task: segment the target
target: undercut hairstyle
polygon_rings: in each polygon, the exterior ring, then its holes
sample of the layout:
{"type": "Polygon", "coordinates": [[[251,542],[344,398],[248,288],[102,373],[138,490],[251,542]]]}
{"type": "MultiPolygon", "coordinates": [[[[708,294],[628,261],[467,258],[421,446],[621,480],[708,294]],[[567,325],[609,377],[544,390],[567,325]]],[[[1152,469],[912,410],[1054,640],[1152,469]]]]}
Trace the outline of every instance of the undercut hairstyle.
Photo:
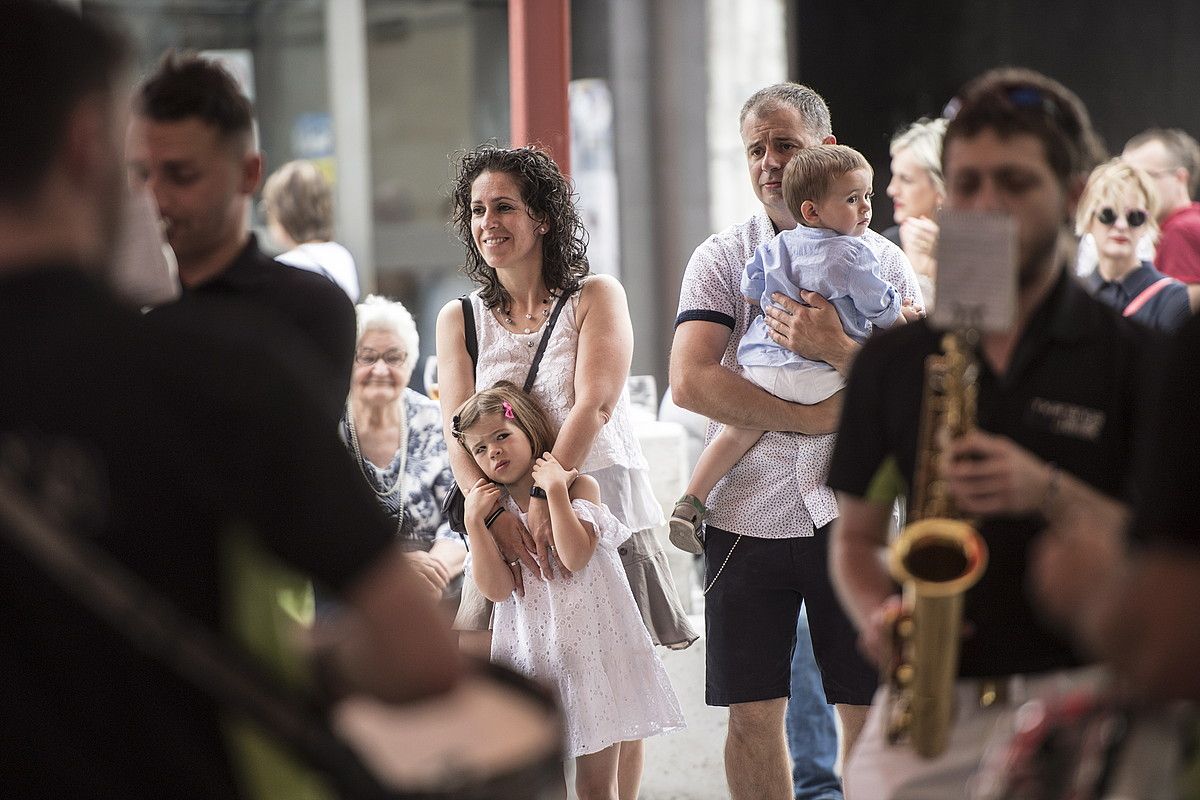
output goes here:
{"type": "Polygon", "coordinates": [[[556,437],[556,431],[549,418],[539,404],[519,387],[508,381],[499,381],[490,388],[479,392],[466,400],[456,411],[452,421],[452,429],[455,437],[466,452],[473,457],[464,435],[484,417],[499,413],[504,416],[507,411],[503,404],[508,403],[512,410],[512,421],[529,439],[534,459],[552,450],[556,437]]]}
{"type": "Polygon", "coordinates": [[[35,199],[63,144],[70,117],[83,99],[95,96],[111,109],[128,57],[125,41],[112,31],[53,0],[4,0],[0,5],[0,50],[5,56],[0,72],[0,95],[5,109],[0,118],[0,204],[22,205],[35,199]]]}
{"type": "Polygon", "coordinates": [[[475,180],[485,172],[506,174],[515,179],[530,218],[545,224],[548,230],[542,237],[542,277],[548,289],[556,295],[574,293],[591,270],[586,255],[588,236],[576,207],[573,187],[546,151],[534,146],[509,149],[483,145],[458,156],[452,193],[453,211],[451,223],[458,237],[466,247],[466,258],[462,271],[481,288],[480,296],[485,305],[509,313],[512,299],[476,246],[472,232],[472,187],[475,180]]]}
{"type": "Polygon", "coordinates": [[[803,224],[804,217],[800,210],[804,201],[820,202],[828,193],[833,183],[848,173],[860,169],[874,174],[864,156],[855,149],[842,145],[818,145],[797,150],[784,170],[782,185],[785,201],[792,216],[803,224]]]}
{"type": "Polygon", "coordinates": [[[357,332],[356,341],[356,351],[364,335],[370,331],[381,331],[391,333],[397,336],[403,344],[406,356],[401,371],[410,378],[419,357],[419,334],[414,320],[411,314],[403,304],[378,295],[369,295],[360,303],[356,305],[357,332]]]}
{"type": "Polygon", "coordinates": [[[268,217],[278,223],[292,240],[299,244],[307,242],[327,242],[333,238],[333,200],[331,187],[318,167],[310,161],[297,160],[286,163],[268,178],[263,188],[263,209],[268,217]]]}
{"type": "Polygon", "coordinates": [[[134,98],[134,107],[137,114],[155,122],[180,122],[194,117],[215,128],[223,141],[250,149],[253,145],[253,107],[231,74],[219,63],[192,53],[181,54],[169,49],[164,55],[155,72],[142,83],[134,98]]]}
{"type": "Polygon", "coordinates": [[[1159,230],[1156,220],[1159,202],[1155,186],[1148,173],[1118,158],[1114,158],[1097,167],[1089,176],[1079,203],[1076,215],[1075,234],[1081,236],[1088,232],[1093,217],[1099,209],[1108,206],[1119,212],[1127,194],[1132,193],[1138,204],[1134,207],[1146,211],[1148,215],[1146,224],[1152,242],[1157,240],[1159,230]]]}
{"type": "Polygon", "coordinates": [[[1031,135],[1042,143],[1048,163],[1064,188],[1075,179],[1082,179],[1099,163],[1105,159],[1105,150],[1084,105],[1075,94],[1058,82],[1032,70],[1020,68],[1001,68],[987,72],[968,83],[946,108],[949,121],[943,143],[943,160],[951,142],[957,138],[971,138],[988,128],[1004,139],[1019,134],[1031,135]]]}
{"type": "Polygon", "coordinates": [[[772,112],[782,107],[795,109],[803,120],[808,133],[819,143],[832,134],[831,118],[828,106],[820,94],[805,85],[789,82],[772,85],[759,90],[746,100],[739,115],[739,129],[743,126],[749,116],[772,112]]]}
{"type": "Polygon", "coordinates": [[[1161,143],[1172,161],[1174,169],[1183,168],[1188,172],[1188,197],[1196,197],[1200,184],[1200,146],[1195,139],[1181,129],[1152,128],[1136,135],[1126,143],[1125,149],[1129,150],[1156,141],[1161,143]]]}
{"type": "Polygon", "coordinates": [[[925,169],[938,195],[945,196],[945,183],[942,168],[942,144],[948,121],[942,118],[935,119],[921,118],[916,121],[895,135],[890,142],[889,153],[894,159],[901,151],[907,151],[921,168],[925,169]]]}

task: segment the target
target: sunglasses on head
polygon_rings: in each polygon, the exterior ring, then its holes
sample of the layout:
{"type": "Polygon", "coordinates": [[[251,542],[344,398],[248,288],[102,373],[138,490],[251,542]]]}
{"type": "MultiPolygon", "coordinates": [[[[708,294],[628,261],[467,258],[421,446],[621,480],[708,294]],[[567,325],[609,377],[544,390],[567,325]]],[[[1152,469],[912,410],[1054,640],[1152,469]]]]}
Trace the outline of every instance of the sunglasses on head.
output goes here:
{"type": "MultiPolygon", "coordinates": [[[[1125,219],[1130,228],[1136,228],[1141,226],[1146,223],[1148,216],[1146,211],[1138,209],[1134,209],[1125,212],[1125,219]]],[[[1111,226],[1118,220],[1118,214],[1112,207],[1105,207],[1098,210],[1095,215],[1097,221],[1106,226],[1111,226]]]]}

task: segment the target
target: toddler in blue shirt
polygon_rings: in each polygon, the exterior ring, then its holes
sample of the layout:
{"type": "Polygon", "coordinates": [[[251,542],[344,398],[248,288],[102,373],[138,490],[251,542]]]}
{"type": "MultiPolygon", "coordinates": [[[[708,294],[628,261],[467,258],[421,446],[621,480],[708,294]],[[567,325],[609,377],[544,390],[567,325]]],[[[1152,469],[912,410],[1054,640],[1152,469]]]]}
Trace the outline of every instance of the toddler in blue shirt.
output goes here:
{"type": "MultiPolygon", "coordinates": [[[[775,291],[795,299],[801,290],[813,291],[828,299],[838,312],[846,334],[861,344],[875,327],[885,328],[919,317],[920,311],[903,304],[898,291],[879,276],[879,260],[862,239],[871,221],[872,169],[860,152],[842,145],[820,145],[799,150],[786,167],[783,178],[783,193],[798,227],[783,231],[756,250],[743,275],[742,291],[748,302],[762,309],[775,291]]],[[[772,340],[764,315],[758,314],[750,324],[738,347],[738,360],[747,379],[781,399],[804,404],[820,403],[844,387],[844,378],[829,363],[805,359],[772,340]]],[[[672,543],[691,553],[703,552],[698,530],[707,509],[704,504],[716,483],[751,449],[765,431],[725,426],[703,452],[684,495],[678,502],[670,522],[672,543]]]]}

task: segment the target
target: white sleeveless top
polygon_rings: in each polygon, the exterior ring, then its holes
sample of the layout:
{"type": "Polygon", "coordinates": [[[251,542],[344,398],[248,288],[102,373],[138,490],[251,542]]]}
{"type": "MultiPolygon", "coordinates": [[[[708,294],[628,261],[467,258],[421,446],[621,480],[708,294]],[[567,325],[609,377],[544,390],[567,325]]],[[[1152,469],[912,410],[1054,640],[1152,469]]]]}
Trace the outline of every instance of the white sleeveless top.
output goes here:
{"type": "MultiPolygon", "coordinates": [[[[608,423],[603,425],[579,469],[599,481],[602,500],[622,524],[634,531],[655,527],[663,522],[662,509],[653,493],[648,466],[632,429],[627,388],[623,390],[608,423]]],[[[567,300],[552,332],[531,393],[548,415],[557,430],[562,426],[575,403],[574,381],[579,332],[576,316],[581,292],[577,292],[567,300]]],[[[524,383],[543,332],[541,327],[528,334],[518,334],[505,329],[475,291],[470,296],[475,318],[478,344],[477,390],[488,388],[503,379],[520,386],[524,383]]]]}

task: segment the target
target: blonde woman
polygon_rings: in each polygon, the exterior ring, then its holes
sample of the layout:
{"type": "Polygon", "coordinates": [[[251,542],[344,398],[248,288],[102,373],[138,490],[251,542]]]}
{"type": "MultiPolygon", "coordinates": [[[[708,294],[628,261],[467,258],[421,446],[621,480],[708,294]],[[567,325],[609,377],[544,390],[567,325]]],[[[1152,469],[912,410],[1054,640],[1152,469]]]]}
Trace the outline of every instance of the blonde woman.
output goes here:
{"type": "Polygon", "coordinates": [[[890,148],[892,177],[886,190],[893,203],[894,226],[884,231],[883,235],[902,248],[917,274],[927,308],[933,307],[936,272],[935,253],[939,231],[936,216],[946,197],[941,161],[942,140],[947,124],[946,120],[921,118],[892,138],[890,148]]]}
{"type": "Polygon", "coordinates": [[[1168,333],[1177,330],[1191,316],[1186,285],[1159,272],[1150,261],[1139,258],[1139,248],[1146,239],[1153,245],[1159,231],[1156,219],[1158,201],[1155,188],[1148,174],[1118,158],[1099,166],[1090,175],[1077,210],[1075,232],[1081,236],[1089,234],[1094,238],[1098,263],[1096,270],[1082,279],[1091,296],[1118,310],[1122,315],[1153,329],[1168,333]]]}

